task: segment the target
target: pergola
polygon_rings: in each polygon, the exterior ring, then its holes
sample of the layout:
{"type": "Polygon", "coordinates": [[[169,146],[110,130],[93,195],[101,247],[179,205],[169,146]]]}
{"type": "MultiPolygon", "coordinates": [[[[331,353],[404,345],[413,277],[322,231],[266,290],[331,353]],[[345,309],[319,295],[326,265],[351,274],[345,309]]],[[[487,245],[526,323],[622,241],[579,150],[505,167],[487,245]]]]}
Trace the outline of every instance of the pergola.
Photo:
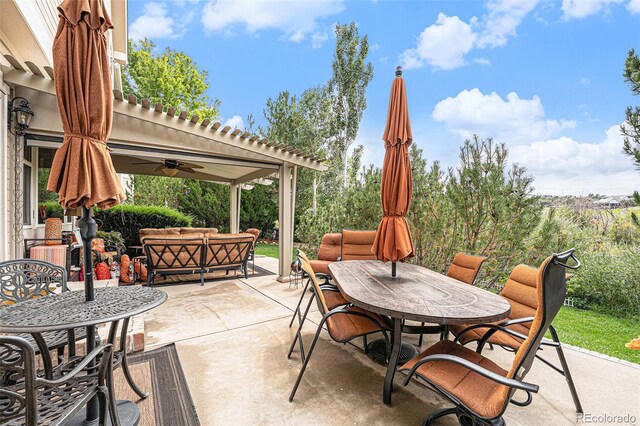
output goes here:
{"type": "MultiPolygon", "coordinates": [[[[118,173],[152,175],[158,174],[154,165],[133,164],[152,160],[161,161],[166,159],[189,162],[201,166],[194,174],[179,172],[174,177],[187,177],[230,185],[230,229],[233,234],[239,232],[241,189],[255,183],[263,183],[270,178],[279,178],[279,276],[282,281],[288,278],[292,256],[297,172],[298,168],[303,167],[323,172],[327,168],[319,157],[305,154],[285,145],[205,119],[159,104],[114,90],[113,127],[109,142],[115,167],[118,173]]],[[[0,59],[5,82],[13,87],[15,95],[23,97],[30,102],[35,114],[25,139],[27,145],[45,148],[56,148],[60,146],[63,134],[57,104],[52,70],[48,67],[41,68],[30,62],[22,64],[8,54],[0,59]]]]}

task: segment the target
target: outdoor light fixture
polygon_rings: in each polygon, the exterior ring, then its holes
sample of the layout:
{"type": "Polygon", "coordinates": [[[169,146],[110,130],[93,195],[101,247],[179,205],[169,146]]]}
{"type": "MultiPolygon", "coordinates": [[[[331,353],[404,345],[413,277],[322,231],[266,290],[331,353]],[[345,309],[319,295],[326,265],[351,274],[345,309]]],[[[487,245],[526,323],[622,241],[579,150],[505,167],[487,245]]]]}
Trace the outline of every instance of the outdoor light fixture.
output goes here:
{"type": "Polygon", "coordinates": [[[9,110],[8,127],[11,134],[18,135],[24,135],[29,126],[34,114],[33,110],[32,110],[28,101],[24,98],[20,97],[15,97],[9,103],[9,110]]]}
{"type": "Polygon", "coordinates": [[[179,170],[175,168],[171,168],[165,167],[161,170],[168,176],[171,177],[175,176],[178,172],[179,170]]]}

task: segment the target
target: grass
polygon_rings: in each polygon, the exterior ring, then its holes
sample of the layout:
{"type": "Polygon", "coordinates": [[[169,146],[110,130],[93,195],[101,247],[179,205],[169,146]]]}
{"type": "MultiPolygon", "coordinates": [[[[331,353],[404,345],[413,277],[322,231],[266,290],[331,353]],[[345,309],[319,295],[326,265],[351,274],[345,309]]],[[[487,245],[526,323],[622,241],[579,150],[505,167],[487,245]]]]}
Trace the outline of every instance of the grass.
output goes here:
{"type": "Polygon", "coordinates": [[[278,245],[274,244],[260,244],[260,243],[256,245],[255,252],[258,255],[263,255],[274,258],[278,259],[279,257],[279,249],[278,245]]]}
{"type": "Polygon", "coordinates": [[[640,351],[627,349],[624,344],[640,335],[640,319],[625,319],[591,311],[563,307],[552,323],[558,333],[561,342],[580,347],[635,363],[640,364],[640,351]]]}
{"type": "MultiPolygon", "coordinates": [[[[627,349],[624,345],[633,338],[637,338],[640,333],[640,319],[624,319],[596,312],[571,308],[563,307],[555,319],[553,323],[559,335],[561,342],[580,347],[635,363],[640,364],[640,351],[627,349]]],[[[278,258],[278,245],[264,244],[256,244],[256,254],[278,258]]]]}

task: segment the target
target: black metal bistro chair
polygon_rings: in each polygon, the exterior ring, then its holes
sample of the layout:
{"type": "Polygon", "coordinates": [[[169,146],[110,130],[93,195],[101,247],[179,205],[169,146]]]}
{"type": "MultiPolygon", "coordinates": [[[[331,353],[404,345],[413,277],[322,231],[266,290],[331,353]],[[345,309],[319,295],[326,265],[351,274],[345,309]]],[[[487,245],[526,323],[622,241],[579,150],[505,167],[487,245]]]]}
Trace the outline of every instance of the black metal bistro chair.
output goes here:
{"type": "MultiPolygon", "coordinates": [[[[43,261],[27,259],[0,262],[0,308],[5,308],[14,304],[38,297],[46,297],[54,293],[58,287],[63,292],[68,291],[66,271],[62,267],[43,261]]],[[[45,377],[52,380],[59,372],[54,370],[53,362],[48,353],[41,354],[42,348],[56,351],[58,365],[64,361],[65,349],[68,345],[67,354],[68,361],[81,362],[75,355],[75,342],[86,338],[86,328],[82,327],[72,329],[30,334],[23,333],[16,335],[30,343],[36,355],[42,355],[41,359],[45,377]]],[[[114,368],[122,366],[125,379],[129,385],[140,398],[146,398],[149,394],[137,386],[128,368],[126,349],[127,332],[130,318],[126,318],[119,321],[112,322],[109,331],[108,341],[115,344],[118,331],[120,332],[120,340],[118,346],[114,351],[114,368]]]]}
{"type": "Polygon", "coordinates": [[[111,425],[118,426],[119,422],[113,388],[113,367],[112,346],[108,344],[97,347],[70,371],[54,380],[37,376],[36,355],[31,343],[21,337],[11,336],[0,336],[0,365],[2,373],[0,380],[0,425],[24,425],[28,426],[45,425],[63,425],[92,398],[97,395],[99,403],[99,424],[104,426],[107,412],[109,410],[111,425]],[[96,372],[87,372],[88,364],[99,357],[100,362],[96,372]]]}
{"type": "Polygon", "coordinates": [[[387,353],[391,353],[389,337],[382,318],[376,314],[354,306],[337,307],[330,310],[327,305],[325,297],[326,292],[320,286],[316,276],[304,253],[299,252],[299,258],[303,269],[308,275],[313,285],[310,300],[305,312],[306,317],[312,301],[316,299],[322,317],[308,352],[305,355],[301,331],[303,323],[300,324],[292,343],[287,357],[290,358],[297,342],[299,343],[301,358],[303,364],[289,398],[290,403],[293,400],[321,332],[326,324],[330,338],[339,343],[346,343],[358,337],[366,336],[373,333],[382,332],[388,348],[387,353]]]}
{"type": "MultiPolygon", "coordinates": [[[[447,414],[455,414],[462,425],[505,425],[502,417],[510,402],[520,406],[528,406],[532,401],[532,393],[537,393],[540,386],[523,381],[530,369],[544,335],[556,315],[562,306],[566,295],[566,283],[565,268],[576,269],[580,264],[574,254],[575,248],[560,254],[555,254],[547,258],[536,272],[536,287],[537,307],[528,333],[516,352],[511,369],[507,371],[479,353],[463,346],[458,341],[464,334],[480,327],[487,328],[489,332],[513,335],[520,335],[509,328],[495,324],[486,324],[479,326],[473,326],[461,331],[455,341],[442,340],[402,366],[400,370],[408,372],[405,384],[406,386],[415,375],[430,387],[453,403],[454,407],[437,411],[427,416],[422,424],[427,425],[434,420],[447,414]],[[524,402],[512,399],[516,390],[523,390],[528,397],[524,402]],[[576,266],[568,266],[569,259],[576,261],[576,266]]],[[[484,341],[489,338],[485,335],[484,341]]]]}
{"type": "MultiPolygon", "coordinates": [[[[38,297],[45,297],[55,292],[59,287],[62,292],[67,291],[67,273],[64,268],[45,261],[24,259],[0,262],[0,310],[8,306],[38,297]]],[[[68,344],[87,337],[85,328],[80,327],[75,329],[47,332],[34,337],[28,334],[19,335],[29,342],[38,355],[40,348],[45,347],[51,350],[57,350],[59,362],[62,358],[65,346],[69,346],[69,356],[75,356],[75,344],[68,344]],[[40,342],[35,340],[42,338],[40,342]]],[[[52,365],[44,365],[46,371],[51,371],[52,365]]],[[[43,363],[48,364],[49,357],[43,357],[43,363]]]]}

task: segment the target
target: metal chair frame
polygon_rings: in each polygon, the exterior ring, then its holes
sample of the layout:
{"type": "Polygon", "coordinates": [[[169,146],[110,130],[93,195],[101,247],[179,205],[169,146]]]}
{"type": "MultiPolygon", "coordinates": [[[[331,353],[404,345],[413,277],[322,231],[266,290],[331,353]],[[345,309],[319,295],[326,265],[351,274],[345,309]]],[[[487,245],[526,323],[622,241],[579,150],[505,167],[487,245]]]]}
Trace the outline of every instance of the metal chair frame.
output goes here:
{"type": "MultiPolygon", "coordinates": [[[[0,301],[18,303],[28,300],[34,297],[43,297],[55,293],[50,288],[55,285],[60,288],[62,292],[68,291],[67,284],[67,271],[62,267],[45,261],[28,259],[19,259],[0,262],[0,301]]],[[[62,362],[64,355],[64,348],[68,346],[69,356],[75,356],[75,345],[69,343],[85,338],[85,329],[80,327],[75,329],[55,331],[32,335],[24,333],[18,335],[28,341],[37,354],[45,352],[44,348],[57,351],[58,362],[62,362]]],[[[50,357],[46,356],[43,360],[45,371],[52,379],[51,373],[53,365],[50,357]]]]}
{"type": "Polygon", "coordinates": [[[0,423],[8,425],[18,425],[35,426],[39,424],[56,425],[64,424],[71,418],[94,396],[98,396],[99,410],[99,424],[104,426],[108,410],[112,426],[120,426],[113,385],[113,360],[112,345],[107,344],[97,347],[79,362],[69,371],[54,380],[38,376],[36,368],[36,354],[28,340],[14,336],[0,336],[0,364],[4,373],[0,389],[0,398],[3,402],[0,406],[0,423]],[[101,356],[97,371],[88,371],[89,364],[101,356]]]}
{"type": "MultiPolygon", "coordinates": [[[[312,294],[305,310],[303,318],[299,325],[286,358],[290,359],[297,341],[299,343],[301,358],[303,364],[297,378],[293,388],[289,397],[289,401],[292,402],[296,393],[317,342],[327,320],[334,315],[339,314],[343,314],[361,317],[368,319],[380,329],[378,330],[358,335],[344,341],[339,341],[333,338],[329,331],[330,338],[339,343],[346,343],[358,337],[365,337],[369,334],[377,333],[378,331],[382,333],[387,346],[387,354],[391,354],[391,341],[383,324],[371,316],[361,312],[348,310],[344,307],[336,307],[328,312],[324,312],[324,307],[320,300],[315,293],[318,291],[323,291],[321,286],[316,287],[315,282],[311,289],[312,294]],[[305,354],[301,330],[307,314],[314,299],[317,299],[318,309],[323,315],[310,346],[307,354],[305,354]]],[[[313,273],[312,269],[311,271],[306,271],[309,275],[313,273]]],[[[310,276],[309,281],[314,282],[310,276]]]]}

